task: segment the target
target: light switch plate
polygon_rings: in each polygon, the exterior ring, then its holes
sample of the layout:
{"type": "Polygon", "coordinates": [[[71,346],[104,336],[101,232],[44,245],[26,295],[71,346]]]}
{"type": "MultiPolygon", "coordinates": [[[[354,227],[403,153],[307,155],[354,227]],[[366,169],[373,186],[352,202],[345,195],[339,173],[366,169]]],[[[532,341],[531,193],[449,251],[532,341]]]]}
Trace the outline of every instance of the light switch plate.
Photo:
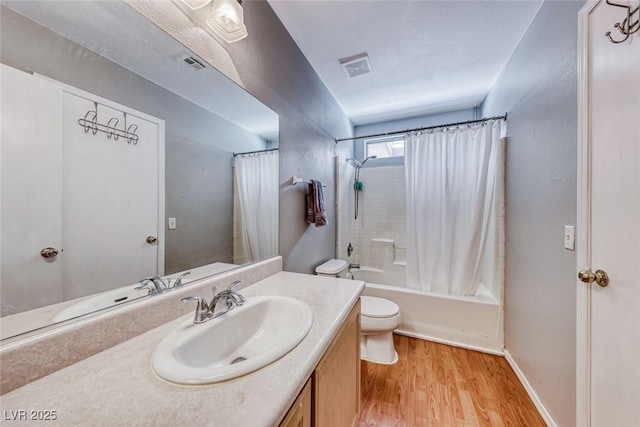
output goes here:
{"type": "Polygon", "coordinates": [[[574,251],[575,249],[575,226],[565,226],[564,237],[564,248],[568,250],[574,251]]]}
{"type": "Polygon", "coordinates": [[[176,218],[168,218],[168,226],[169,230],[172,230],[176,229],[176,218]]]}

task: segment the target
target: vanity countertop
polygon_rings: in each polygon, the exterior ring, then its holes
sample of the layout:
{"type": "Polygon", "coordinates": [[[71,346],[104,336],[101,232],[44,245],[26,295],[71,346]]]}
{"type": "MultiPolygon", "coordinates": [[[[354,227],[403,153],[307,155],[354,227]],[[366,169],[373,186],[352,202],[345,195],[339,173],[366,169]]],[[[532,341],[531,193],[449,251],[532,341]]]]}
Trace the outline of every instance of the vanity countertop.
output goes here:
{"type": "MultiPolygon", "coordinates": [[[[150,368],[151,355],[160,341],[187,316],[181,317],[109,349],[22,387],[0,397],[5,423],[9,415],[24,411],[29,425],[38,425],[32,415],[41,416],[54,410],[57,425],[125,426],[134,425],[165,426],[275,426],[281,421],[357,300],[364,287],[364,282],[282,272],[255,283],[241,291],[247,298],[260,295],[282,295],[295,297],[307,303],[314,311],[314,324],[306,337],[297,347],[277,361],[249,375],[221,383],[199,386],[183,386],[166,382],[155,375],[150,368]]],[[[53,421],[40,421],[44,425],[51,425],[53,421]]]]}

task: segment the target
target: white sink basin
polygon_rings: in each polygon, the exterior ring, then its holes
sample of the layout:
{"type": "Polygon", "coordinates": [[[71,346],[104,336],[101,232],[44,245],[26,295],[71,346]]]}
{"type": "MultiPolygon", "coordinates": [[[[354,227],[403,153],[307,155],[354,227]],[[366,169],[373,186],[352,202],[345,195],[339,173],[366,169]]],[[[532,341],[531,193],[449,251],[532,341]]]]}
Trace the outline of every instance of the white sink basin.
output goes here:
{"type": "Polygon", "coordinates": [[[146,296],[146,292],[134,289],[133,285],[129,287],[125,287],[103,292],[84,298],[62,310],[53,317],[52,322],[59,322],[90,313],[99,310],[146,296]]]}
{"type": "Polygon", "coordinates": [[[313,323],[313,312],[307,304],[294,298],[281,296],[248,297],[244,305],[236,308],[222,316],[201,324],[194,324],[192,315],[162,340],[152,356],[152,368],[158,376],[174,383],[193,385],[219,382],[242,376],[270,364],[286,354],[298,345],[305,338],[313,323]]]}

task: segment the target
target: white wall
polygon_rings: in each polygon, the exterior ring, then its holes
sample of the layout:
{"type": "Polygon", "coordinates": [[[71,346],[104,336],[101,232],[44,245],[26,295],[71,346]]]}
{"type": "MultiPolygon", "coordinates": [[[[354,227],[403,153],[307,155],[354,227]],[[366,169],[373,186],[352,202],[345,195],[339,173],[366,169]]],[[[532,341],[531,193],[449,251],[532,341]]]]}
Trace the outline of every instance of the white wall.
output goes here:
{"type": "Polygon", "coordinates": [[[506,237],[505,316],[505,346],[555,421],[560,426],[575,426],[575,377],[576,327],[575,253],[563,249],[563,225],[574,225],[576,220],[577,65],[577,14],[584,1],[546,1],[542,6],[484,103],[483,114],[489,116],[509,112],[506,172],[506,237]]]}

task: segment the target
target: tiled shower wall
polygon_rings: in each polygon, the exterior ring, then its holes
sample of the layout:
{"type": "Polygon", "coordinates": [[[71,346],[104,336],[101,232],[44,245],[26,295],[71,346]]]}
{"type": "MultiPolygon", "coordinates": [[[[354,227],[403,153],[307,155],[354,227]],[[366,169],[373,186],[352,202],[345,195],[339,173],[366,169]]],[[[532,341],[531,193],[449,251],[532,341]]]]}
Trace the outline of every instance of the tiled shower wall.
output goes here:
{"type": "MultiPolygon", "coordinates": [[[[503,292],[504,277],[505,271],[505,190],[505,158],[497,165],[496,174],[497,183],[496,188],[502,190],[497,192],[497,196],[494,201],[492,208],[493,210],[490,221],[487,239],[486,254],[482,267],[482,282],[488,290],[496,299],[500,300],[503,292]]],[[[505,139],[501,141],[504,153],[505,139]]]]}
{"type": "Polygon", "coordinates": [[[360,199],[359,214],[356,222],[357,242],[357,262],[374,268],[387,269],[406,265],[406,197],[405,170],[404,166],[390,166],[386,167],[364,168],[360,170],[360,179],[363,183],[363,189],[359,195],[360,199]]]}
{"type": "Polygon", "coordinates": [[[396,166],[369,168],[363,168],[360,172],[360,180],[364,183],[360,196],[358,220],[354,220],[354,209],[355,203],[353,187],[356,169],[344,159],[337,158],[337,191],[338,197],[337,216],[338,226],[336,255],[341,259],[390,272],[395,271],[399,283],[393,284],[404,285],[406,257],[406,192],[404,166],[396,166]],[[349,241],[355,249],[350,258],[346,255],[349,241]]]}

